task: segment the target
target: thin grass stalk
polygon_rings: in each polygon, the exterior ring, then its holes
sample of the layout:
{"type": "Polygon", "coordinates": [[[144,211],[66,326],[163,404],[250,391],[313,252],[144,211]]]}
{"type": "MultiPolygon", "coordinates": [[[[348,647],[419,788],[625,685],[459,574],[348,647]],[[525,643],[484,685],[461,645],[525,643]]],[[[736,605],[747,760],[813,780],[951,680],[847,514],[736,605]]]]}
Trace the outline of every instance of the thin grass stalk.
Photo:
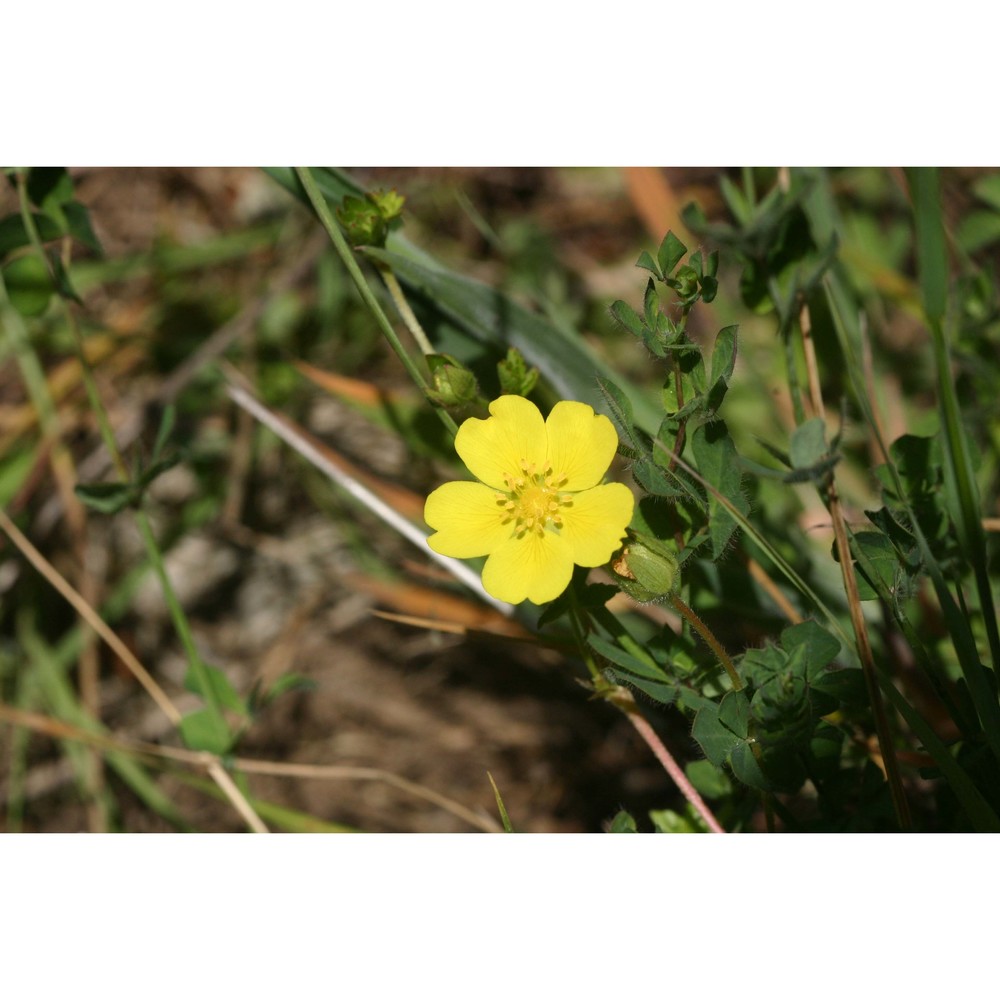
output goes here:
{"type": "MultiPolygon", "coordinates": [[[[325,199],[319,190],[308,167],[296,167],[295,172],[314,209],[366,305],[372,313],[381,331],[415,384],[429,401],[429,387],[426,377],[403,346],[360,269],[352,252],[331,213],[325,199]]],[[[458,429],[452,417],[444,409],[432,404],[433,408],[454,438],[458,429]]]]}
{"type": "MultiPolygon", "coordinates": [[[[880,750],[898,823],[904,831],[912,828],[912,819],[902,780],[888,719],[880,693],[877,672],[860,600],[845,520],[834,476],[832,472],[825,490],[825,499],[834,531],[836,547],[856,646],[864,675],[880,750]]],[[[800,329],[812,404],[818,417],[825,420],[826,415],[811,329],[808,306],[803,305],[800,314],[800,329]]]]}
{"type": "Polygon", "coordinates": [[[966,555],[972,566],[994,671],[1000,671],[1000,633],[986,561],[986,540],[982,525],[979,491],[963,431],[951,368],[951,355],[948,333],[949,323],[946,319],[948,264],[941,215],[938,173],[936,169],[912,169],[909,174],[917,234],[917,247],[920,278],[933,347],[941,410],[944,416],[947,465],[957,493],[960,513],[957,526],[966,555]]]}

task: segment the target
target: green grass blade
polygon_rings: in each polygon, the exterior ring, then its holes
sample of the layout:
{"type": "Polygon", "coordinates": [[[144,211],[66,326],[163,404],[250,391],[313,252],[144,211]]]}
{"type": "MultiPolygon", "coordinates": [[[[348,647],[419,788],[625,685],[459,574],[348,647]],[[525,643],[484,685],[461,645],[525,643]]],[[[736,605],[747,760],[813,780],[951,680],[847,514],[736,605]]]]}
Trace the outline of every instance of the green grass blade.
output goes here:
{"type": "MultiPolygon", "coordinates": [[[[561,398],[581,400],[601,412],[606,412],[607,405],[597,383],[598,375],[621,384],[622,379],[578,336],[572,336],[560,327],[521,306],[494,288],[443,269],[432,269],[398,253],[368,249],[367,255],[388,264],[404,285],[428,298],[448,319],[457,324],[477,342],[503,350],[516,347],[530,364],[538,367],[561,398]]],[[[625,388],[632,403],[636,424],[652,435],[658,426],[660,415],[645,397],[630,387],[625,388]]]]}
{"type": "Polygon", "coordinates": [[[916,226],[918,263],[925,307],[932,338],[943,422],[947,472],[958,500],[957,526],[960,544],[974,574],[981,612],[986,630],[993,669],[1000,670],[1000,634],[986,560],[987,546],[981,518],[981,502],[971,458],[961,424],[961,417],[951,372],[951,355],[945,318],[948,272],[937,171],[932,169],[913,169],[909,174],[916,226]]]}

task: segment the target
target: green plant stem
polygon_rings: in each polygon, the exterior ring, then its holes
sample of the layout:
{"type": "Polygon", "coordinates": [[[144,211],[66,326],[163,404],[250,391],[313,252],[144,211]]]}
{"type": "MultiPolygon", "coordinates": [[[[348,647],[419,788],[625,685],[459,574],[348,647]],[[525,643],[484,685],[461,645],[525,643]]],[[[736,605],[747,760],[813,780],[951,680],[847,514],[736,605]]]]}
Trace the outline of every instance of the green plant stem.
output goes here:
{"type": "Polygon", "coordinates": [[[714,652],[729,676],[735,690],[741,690],[744,685],[730,657],[712,632],[691,607],[675,594],[670,594],[669,600],[677,611],[691,626],[714,652]]]}
{"type": "MultiPolygon", "coordinates": [[[[161,550],[145,512],[136,510],[137,523],[153,568],[160,581],[168,608],[176,631],[184,648],[189,665],[193,672],[200,692],[212,713],[224,720],[221,707],[203,661],[197,650],[189,623],[167,573],[161,550]]],[[[82,335],[71,308],[59,290],[59,296],[67,323],[71,331],[89,403],[96,418],[102,439],[122,482],[129,482],[128,468],[118,447],[114,432],[99,393],[93,371],[86,354],[82,335]]],[[[18,172],[17,180],[21,213],[27,234],[35,251],[51,274],[51,265],[31,216],[24,172],[18,172]]]]}
{"type": "MultiPolygon", "coordinates": [[[[295,171],[321,223],[326,230],[333,244],[366,305],[372,313],[380,329],[413,381],[428,399],[429,385],[423,373],[404,348],[359,267],[352,252],[332,215],[326,202],[317,186],[308,167],[296,167],[295,171]]],[[[444,409],[432,404],[435,411],[453,436],[457,433],[458,428],[451,416],[444,409]]]]}
{"type": "Polygon", "coordinates": [[[389,265],[381,261],[376,261],[376,265],[396,306],[404,322],[423,354],[427,355],[435,353],[423,329],[412,310],[394,273],[389,265]]]}

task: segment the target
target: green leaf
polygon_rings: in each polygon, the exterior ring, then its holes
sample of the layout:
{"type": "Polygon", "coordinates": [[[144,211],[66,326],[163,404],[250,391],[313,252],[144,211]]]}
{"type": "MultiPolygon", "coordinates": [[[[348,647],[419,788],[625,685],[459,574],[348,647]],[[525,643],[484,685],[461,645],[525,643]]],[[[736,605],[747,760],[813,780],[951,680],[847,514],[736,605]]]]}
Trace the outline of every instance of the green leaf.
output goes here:
{"type": "Polygon", "coordinates": [[[74,189],[72,179],[64,167],[35,167],[30,170],[27,180],[27,192],[31,203],[47,211],[52,207],[64,205],[73,199],[74,189]]]}
{"type": "Polygon", "coordinates": [[[176,407],[171,403],[164,407],[152,453],[151,461],[155,464],[159,459],[174,428],[176,416],[176,407]]]}
{"type": "MultiPolygon", "coordinates": [[[[18,214],[11,214],[0,220],[0,258],[14,250],[30,245],[30,239],[27,233],[22,217],[18,214]]],[[[33,213],[32,217],[43,241],[56,238],[60,235],[58,229],[52,221],[37,213],[33,213]]]]}
{"type": "Polygon", "coordinates": [[[629,304],[622,300],[616,300],[610,308],[611,315],[624,329],[640,339],[645,339],[645,328],[641,318],[638,314],[629,304]]]}
{"type": "Polygon", "coordinates": [[[822,418],[817,417],[806,421],[795,429],[792,436],[789,453],[792,467],[799,470],[811,469],[821,464],[827,455],[827,448],[825,440],[825,425],[822,418]]]}
{"type": "Polygon", "coordinates": [[[610,833],[637,833],[637,826],[635,820],[628,812],[621,810],[614,817],[611,822],[609,830],[610,833]]]}
{"type": "Polygon", "coordinates": [[[719,705],[719,722],[740,738],[747,739],[749,732],[749,724],[751,713],[749,701],[745,690],[735,690],[727,693],[722,699],[719,705]]]}
{"type": "Polygon", "coordinates": [[[916,245],[919,277],[927,316],[933,322],[939,322],[944,315],[947,295],[948,265],[941,210],[937,168],[912,168],[907,171],[913,204],[916,228],[916,245]]]}
{"type": "Polygon", "coordinates": [[[742,740],[733,750],[730,757],[730,765],[734,775],[739,781],[748,786],[763,791],[769,791],[773,788],[773,784],[762,770],[754,755],[751,743],[742,740]]]}
{"type": "Polygon", "coordinates": [[[922,717],[896,688],[889,677],[879,673],[877,677],[882,690],[934,759],[967,814],[974,829],[981,833],[1000,833],[1000,819],[964,769],[954,758],[951,751],[922,717]]]}
{"type": "Polygon", "coordinates": [[[1000,211],[1000,173],[992,173],[979,179],[973,184],[972,189],[978,198],[1000,211]]]}
{"type": "Polygon", "coordinates": [[[181,720],[179,728],[184,743],[190,749],[220,755],[227,753],[232,746],[232,737],[223,719],[215,713],[207,709],[201,709],[187,715],[181,720]]]}
{"type": "Polygon", "coordinates": [[[29,254],[11,261],[2,268],[3,278],[11,304],[18,312],[27,317],[36,317],[44,313],[48,307],[54,288],[50,274],[46,266],[37,255],[29,254]]]}
{"type": "MultiPolygon", "coordinates": [[[[212,687],[216,701],[222,706],[243,715],[248,714],[246,705],[222,670],[209,664],[203,664],[202,667],[212,687]]],[[[199,684],[199,672],[189,666],[183,681],[186,690],[199,695],[208,700],[207,694],[199,684]]]]}
{"type": "MultiPolygon", "coordinates": [[[[570,334],[521,306],[494,288],[440,269],[432,269],[400,254],[368,248],[364,254],[388,264],[401,282],[426,297],[438,311],[458,325],[476,342],[501,348],[516,347],[529,363],[537,366],[560,398],[583,401],[600,411],[604,400],[596,384],[596,376],[620,378],[586,344],[581,337],[570,334]]],[[[632,393],[636,425],[650,432],[656,422],[654,407],[643,397],[632,393]]]]}
{"type": "Polygon", "coordinates": [[[100,254],[102,250],[101,245],[91,225],[89,213],[86,207],[78,202],[74,201],[62,206],[62,211],[66,227],[66,234],[71,236],[85,246],[100,254]]]}
{"type": "Polygon", "coordinates": [[[696,760],[688,763],[685,767],[685,773],[698,792],[706,798],[715,799],[723,798],[732,792],[732,783],[724,771],[707,760],[696,760]]]}
{"type": "Polygon", "coordinates": [[[515,832],[510,820],[499,790],[491,773],[487,770],[487,776],[493,789],[502,824],[505,832],[510,833],[515,832]]]}
{"type": "Polygon", "coordinates": [[[648,453],[648,449],[636,434],[632,405],[630,400],[621,389],[611,380],[598,375],[595,382],[604,399],[607,410],[625,441],[635,451],[648,453]]]}
{"type": "Polygon", "coordinates": [[[839,641],[813,620],[808,620],[784,629],[781,634],[781,646],[789,655],[800,650],[804,660],[804,677],[811,682],[840,654],[841,645],[839,641]]]}
{"type": "Polygon", "coordinates": [[[635,266],[649,270],[657,279],[662,279],[663,276],[658,266],[649,253],[646,250],[642,251],[638,260],[635,266]]]}
{"type": "Polygon", "coordinates": [[[744,741],[719,720],[719,706],[711,704],[698,709],[691,732],[692,737],[696,740],[708,760],[713,764],[720,767],[725,765],[732,751],[744,741]]]}
{"type": "Polygon", "coordinates": [[[709,515],[709,530],[713,559],[718,559],[723,553],[737,528],[737,522],[733,515],[719,499],[718,493],[731,503],[735,509],[745,516],[749,513],[749,505],[741,490],[741,474],[736,450],[724,421],[720,419],[697,428],[692,436],[692,449],[700,473],[716,492],[710,492],[708,497],[709,515]]]}
{"type": "Polygon", "coordinates": [[[599,635],[592,633],[587,636],[588,645],[597,653],[612,663],[635,675],[659,682],[669,682],[669,677],[651,660],[647,663],[621,649],[599,635]]]}
{"type": "Polygon", "coordinates": [[[675,834],[690,834],[706,832],[706,828],[698,825],[689,818],[672,810],[666,809],[664,810],[650,810],[649,816],[654,827],[654,831],[658,833],[675,834]]]}
{"type": "Polygon", "coordinates": [[[968,253],[973,253],[1000,240],[1000,214],[991,210],[981,210],[972,212],[962,220],[957,232],[957,239],[962,248],[968,253]]]}
{"type": "Polygon", "coordinates": [[[895,587],[900,567],[898,555],[891,541],[883,533],[862,531],[853,535],[850,540],[851,550],[857,560],[855,567],[858,573],[858,583],[859,599],[863,601],[876,599],[882,595],[890,595],[895,587]]]}
{"type": "Polygon", "coordinates": [[[93,483],[89,484],[77,484],[74,488],[74,492],[84,505],[95,512],[108,515],[117,513],[133,502],[134,494],[132,484],[126,483],[93,483]]]}
{"type": "Polygon", "coordinates": [[[734,371],[737,351],[737,326],[733,325],[720,330],[716,338],[712,358],[711,373],[707,404],[710,411],[718,411],[729,388],[729,383],[734,371]]]}
{"type": "Polygon", "coordinates": [[[672,231],[668,231],[660,245],[657,256],[661,274],[665,277],[671,274],[676,266],[687,252],[687,247],[674,235],[672,231]]]}

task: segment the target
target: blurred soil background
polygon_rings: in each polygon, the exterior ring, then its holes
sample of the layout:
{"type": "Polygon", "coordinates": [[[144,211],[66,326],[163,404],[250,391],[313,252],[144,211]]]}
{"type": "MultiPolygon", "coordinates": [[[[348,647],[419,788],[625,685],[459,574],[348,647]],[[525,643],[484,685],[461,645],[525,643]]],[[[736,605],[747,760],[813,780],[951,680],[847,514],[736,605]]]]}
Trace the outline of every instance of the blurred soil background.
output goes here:
{"type": "MultiPolygon", "coordinates": [[[[372,421],[358,404],[416,396],[313,218],[266,174],[252,169],[205,169],[79,169],[70,172],[103,253],[72,248],[81,319],[102,398],[130,453],[149,451],[165,403],[178,406],[174,439],[185,459],[155,482],[148,507],[200,650],[243,694],[294,673],[312,684],[283,693],[257,715],[237,753],[260,760],[372,769],[340,778],[250,774],[246,791],[271,806],[272,828],[383,831],[465,831],[499,825],[490,772],[517,830],[598,831],[625,804],[634,815],[681,806],[677,793],[623,715],[587,697],[580,666],[552,651],[492,636],[452,634],[379,617],[377,613],[450,618],[465,627],[501,628],[481,604],[443,593],[431,561],[361,507],[228,400],[216,361],[223,355],[271,405],[360,469],[418,500],[450,474],[414,434],[372,421]],[[441,804],[440,795],[470,811],[478,823],[441,804]]],[[[634,265],[640,248],[655,247],[668,227],[682,233],[677,210],[694,196],[712,212],[718,170],[381,169],[352,171],[366,188],[395,188],[406,196],[405,234],[458,271],[496,285],[579,330],[615,363],[634,372],[646,362],[641,351],[612,330],[607,307],[613,299],[638,300],[643,282],[634,265]]],[[[183,689],[185,658],[131,516],[68,510],[16,364],[7,355],[0,371],[0,439],[8,481],[3,502],[56,569],[108,612],[112,626],[185,712],[199,703],[183,689]]],[[[176,829],[105,766],[98,777],[104,808],[96,809],[81,789],[79,762],[51,735],[0,725],[0,821],[6,829],[166,831],[176,829]]],[[[6,540],[0,547],[3,700],[43,715],[58,716],[55,680],[32,682],[23,674],[24,607],[32,608],[44,649],[55,650],[78,624],[73,611],[6,540]]],[[[57,318],[42,317],[36,345],[80,482],[106,480],[111,474],[68,336],[57,318]]],[[[90,642],[86,654],[97,658],[99,718],[112,732],[179,746],[171,726],[106,645],[90,642]]],[[[246,829],[233,807],[179,769],[156,763],[149,771],[188,827],[206,832],[246,829]]],[[[682,724],[661,734],[678,756],[690,760],[694,744],[682,724]]],[[[63,653],[63,682],[78,690],[80,654],[63,653]]],[[[0,217],[17,211],[17,193],[6,183],[0,191],[0,217]]]]}

